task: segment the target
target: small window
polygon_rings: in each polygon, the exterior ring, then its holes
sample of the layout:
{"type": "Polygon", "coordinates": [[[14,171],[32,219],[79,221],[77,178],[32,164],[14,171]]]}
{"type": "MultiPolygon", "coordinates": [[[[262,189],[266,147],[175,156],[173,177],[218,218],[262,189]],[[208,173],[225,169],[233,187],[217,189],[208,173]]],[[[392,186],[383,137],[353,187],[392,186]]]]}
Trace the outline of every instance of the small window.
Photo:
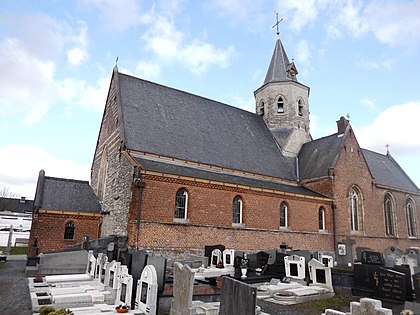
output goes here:
{"type": "Polygon", "coordinates": [[[298,102],[298,114],[299,116],[303,116],[303,103],[301,99],[299,99],[298,102]]]}
{"type": "Polygon", "coordinates": [[[411,237],[416,237],[417,232],[416,229],[416,225],[414,213],[414,207],[413,203],[411,199],[407,199],[405,207],[407,220],[408,236],[411,237]]]}
{"type": "Polygon", "coordinates": [[[180,219],[185,219],[187,218],[187,214],[188,196],[187,191],[182,188],[177,191],[176,196],[176,201],[175,218],[180,219]]]}
{"type": "Polygon", "coordinates": [[[287,227],[287,212],[288,208],[286,203],[284,202],[283,201],[280,205],[280,227],[287,227]]]}
{"type": "Polygon", "coordinates": [[[261,101],[260,103],[259,114],[260,116],[264,116],[265,110],[265,105],[264,101],[261,101]]]}
{"type": "Polygon", "coordinates": [[[277,113],[284,113],[284,99],[281,97],[279,97],[277,103],[277,113]]]}
{"type": "Polygon", "coordinates": [[[242,224],[242,204],[243,206],[242,199],[238,196],[236,196],[233,201],[233,223],[236,224],[242,224]]]}
{"type": "Polygon", "coordinates": [[[320,231],[324,231],[325,229],[325,211],[324,207],[320,207],[319,210],[319,229],[320,231]]]}
{"type": "Polygon", "coordinates": [[[394,230],[394,220],[393,205],[391,197],[389,194],[386,194],[384,198],[384,211],[385,219],[386,235],[392,236],[395,235],[394,230]]]}
{"type": "Polygon", "coordinates": [[[65,226],[64,237],[65,240],[72,240],[74,239],[75,225],[73,221],[68,221],[65,226]]]}

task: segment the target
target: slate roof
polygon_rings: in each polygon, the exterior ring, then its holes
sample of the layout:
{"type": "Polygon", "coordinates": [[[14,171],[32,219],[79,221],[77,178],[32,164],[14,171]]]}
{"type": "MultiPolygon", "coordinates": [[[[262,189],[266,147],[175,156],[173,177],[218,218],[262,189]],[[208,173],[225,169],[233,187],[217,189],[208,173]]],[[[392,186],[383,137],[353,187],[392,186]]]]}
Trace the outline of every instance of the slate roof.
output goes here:
{"type": "Polygon", "coordinates": [[[0,211],[8,211],[18,213],[32,213],[33,211],[34,200],[12,198],[0,197],[0,211]]]}
{"type": "Polygon", "coordinates": [[[35,206],[43,210],[50,210],[87,213],[95,213],[99,214],[101,210],[101,205],[88,181],[84,181],[51,177],[45,176],[43,181],[38,180],[35,202],[35,206]]]}
{"type": "Polygon", "coordinates": [[[210,171],[189,167],[154,161],[136,157],[135,160],[146,170],[176,175],[180,175],[184,176],[217,181],[260,188],[270,189],[290,193],[298,194],[315,197],[326,198],[322,195],[300,186],[289,185],[276,182],[250,178],[236,175],[210,171]]]}
{"type": "Polygon", "coordinates": [[[408,191],[419,192],[419,189],[399,165],[392,157],[391,155],[385,155],[371,151],[366,149],[362,149],[363,154],[374,178],[374,183],[392,187],[393,187],[408,191]]]}
{"type": "Polygon", "coordinates": [[[174,158],[212,165],[285,179],[296,180],[294,169],[285,158],[261,116],[212,100],[144,80],[123,74],[119,74],[118,78],[123,126],[122,126],[127,148],[174,158]]]}
{"type": "Polygon", "coordinates": [[[271,82],[293,81],[288,75],[287,71],[289,70],[290,63],[287,55],[280,39],[276,41],[275,47],[265,79],[264,84],[271,82]]]}
{"type": "Polygon", "coordinates": [[[329,168],[335,166],[337,160],[341,150],[343,141],[343,134],[334,133],[335,134],[311,141],[303,145],[299,154],[299,176],[301,180],[327,176],[329,168]]]}

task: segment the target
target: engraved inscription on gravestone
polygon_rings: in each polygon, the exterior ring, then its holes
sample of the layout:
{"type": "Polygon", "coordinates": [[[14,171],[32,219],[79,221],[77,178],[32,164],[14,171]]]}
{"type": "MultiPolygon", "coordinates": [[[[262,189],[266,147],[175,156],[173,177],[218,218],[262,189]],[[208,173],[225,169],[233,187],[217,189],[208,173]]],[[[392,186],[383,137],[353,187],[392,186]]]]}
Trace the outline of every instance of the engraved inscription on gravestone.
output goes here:
{"type": "Polygon", "coordinates": [[[406,298],[406,288],[405,277],[404,273],[402,273],[384,268],[380,268],[372,274],[373,278],[373,285],[378,297],[384,299],[404,302],[406,298]]]}
{"type": "Polygon", "coordinates": [[[384,266],[384,261],[381,253],[377,252],[370,251],[364,250],[366,251],[362,251],[361,258],[361,262],[365,264],[380,265],[384,266]]]}

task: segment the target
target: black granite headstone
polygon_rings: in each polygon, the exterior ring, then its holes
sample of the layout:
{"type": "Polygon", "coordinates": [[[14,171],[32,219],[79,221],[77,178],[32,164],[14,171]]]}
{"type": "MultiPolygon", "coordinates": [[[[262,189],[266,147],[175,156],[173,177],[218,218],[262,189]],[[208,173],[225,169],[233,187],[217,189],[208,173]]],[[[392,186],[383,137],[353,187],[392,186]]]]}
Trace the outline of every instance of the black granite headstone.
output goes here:
{"type": "Polygon", "coordinates": [[[420,273],[416,273],[412,276],[414,288],[416,300],[416,302],[420,302],[420,273]]]}
{"type": "Polygon", "coordinates": [[[208,257],[209,265],[210,265],[212,254],[213,250],[218,249],[223,253],[224,249],[225,251],[225,246],[220,244],[216,245],[213,245],[205,246],[205,256],[208,257]]]}
{"type": "Polygon", "coordinates": [[[257,264],[258,268],[262,268],[267,265],[268,261],[268,260],[270,256],[269,254],[263,251],[261,251],[256,254],[257,258],[257,264]]]}
{"type": "Polygon", "coordinates": [[[285,274],[285,268],[284,261],[284,257],[289,255],[284,253],[276,252],[275,260],[273,264],[269,264],[267,268],[265,273],[268,274],[280,275],[284,276],[285,274]]]}
{"type": "Polygon", "coordinates": [[[384,260],[382,255],[380,252],[376,252],[367,250],[363,250],[361,253],[361,260],[362,264],[368,264],[375,265],[384,266],[384,260]]]}
{"type": "Polygon", "coordinates": [[[382,300],[387,300],[399,302],[404,302],[406,299],[406,278],[404,273],[382,267],[380,267],[372,274],[373,280],[373,287],[375,291],[375,295],[382,300]]]}
{"type": "Polygon", "coordinates": [[[157,276],[158,290],[163,293],[165,283],[166,265],[166,260],[164,257],[160,256],[148,256],[147,260],[147,264],[149,265],[153,265],[155,268],[157,276]]]}

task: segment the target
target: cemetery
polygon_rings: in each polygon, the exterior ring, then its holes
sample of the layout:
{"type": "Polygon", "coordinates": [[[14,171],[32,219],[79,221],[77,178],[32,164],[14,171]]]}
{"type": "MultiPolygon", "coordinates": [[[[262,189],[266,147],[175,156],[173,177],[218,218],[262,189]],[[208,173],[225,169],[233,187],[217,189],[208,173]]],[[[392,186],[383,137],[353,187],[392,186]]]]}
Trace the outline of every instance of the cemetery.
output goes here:
{"type": "MultiPolygon", "coordinates": [[[[120,312],[131,314],[171,315],[226,314],[265,314],[257,303],[261,300],[278,305],[291,305],[330,298],[337,294],[345,294],[360,298],[360,302],[350,302],[350,314],[393,314],[392,310],[382,307],[382,303],[389,305],[399,305],[405,309],[420,313],[420,287],[419,250],[414,248],[403,250],[391,247],[381,253],[365,248],[356,247],[353,255],[352,245],[349,241],[341,252],[335,253],[294,250],[283,243],[278,249],[253,253],[227,249],[222,245],[205,246],[202,256],[197,255],[178,260],[144,250],[120,252],[111,244],[106,246],[102,252],[97,250],[81,250],[57,253],[41,254],[36,261],[36,269],[28,263],[27,272],[33,311],[38,312],[42,306],[50,306],[56,309],[68,308],[76,315],[110,314],[120,312]]],[[[326,309],[324,314],[347,314],[336,310],[326,309]]]]}

